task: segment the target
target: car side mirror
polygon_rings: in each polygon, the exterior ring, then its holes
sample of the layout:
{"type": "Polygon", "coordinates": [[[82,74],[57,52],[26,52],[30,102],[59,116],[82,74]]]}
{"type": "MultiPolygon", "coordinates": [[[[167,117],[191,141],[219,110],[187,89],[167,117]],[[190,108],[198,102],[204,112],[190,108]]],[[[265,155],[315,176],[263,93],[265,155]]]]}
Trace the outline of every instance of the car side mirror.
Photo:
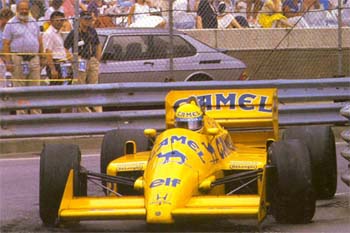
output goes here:
{"type": "Polygon", "coordinates": [[[155,137],[157,133],[156,129],[145,129],[144,132],[144,134],[146,137],[153,138],[155,137]]]}
{"type": "Polygon", "coordinates": [[[217,128],[208,128],[207,131],[208,134],[214,136],[218,134],[219,133],[219,129],[217,128]]]}

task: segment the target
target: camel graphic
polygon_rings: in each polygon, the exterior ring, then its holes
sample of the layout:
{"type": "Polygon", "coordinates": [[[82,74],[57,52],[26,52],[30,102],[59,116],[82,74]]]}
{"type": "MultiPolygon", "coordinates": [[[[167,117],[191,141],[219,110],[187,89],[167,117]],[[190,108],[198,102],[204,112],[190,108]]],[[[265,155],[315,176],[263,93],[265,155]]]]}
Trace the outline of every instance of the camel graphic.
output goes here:
{"type": "Polygon", "coordinates": [[[160,153],[156,156],[159,158],[165,158],[165,159],[162,164],[165,164],[170,162],[170,158],[180,158],[181,160],[176,163],[180,164],[184,164],[187,158],[186,157],[184,154],[176,150],[174,150],[169,152],[168,152],[164,154],[160,153]]]}

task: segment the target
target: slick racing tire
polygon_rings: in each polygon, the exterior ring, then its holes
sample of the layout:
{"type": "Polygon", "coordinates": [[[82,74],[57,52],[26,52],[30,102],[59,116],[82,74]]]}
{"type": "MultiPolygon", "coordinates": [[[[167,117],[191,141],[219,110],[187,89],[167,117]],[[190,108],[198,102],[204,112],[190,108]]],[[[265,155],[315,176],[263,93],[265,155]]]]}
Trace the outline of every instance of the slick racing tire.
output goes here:
{"type": "Polygon", "coordinates": [[[313,182],[313,186],[316,193],[317,199],[328,199],[333,197],[336,191],[337,185],[337,168],[336,151],[334,135],[330,126],[304,126],[302,127],[290,127],[285,130],[283,137],[285,139],[298,139],[306,144],[309,149],[311,159],[313,182]]]}
{"type": "MultiPolygon", "coordinates": [[[[100,164],[100,169],[101,173],[106,174],[107,172],[107,168],[110,162],[124,155],[124,146],[126,141],[132,140],[136,142],[136,151],[143,151],[147,150],[148,146],[148,139],[143,135],[143,130],[120,129],[118,130],[111,130],[107,132],[104,136],[102,143],[101,151],[100,164]]],[[[130,193],[133,189],[127,186],[123,186],[124,190],[122,190],[122,185],[117,189],[125,194],[130,193]]],[[[102,185],[106,186],[106,182],[102,181],[102,185]]],[[[105,194],[107,189],[104,189],[105,194]]],[[[117,174],[120,175],[122,174],[117,174]]]]}
{"type": "Polygon", "coordinates": [[[311,168],[308,149],[305,144],[297,140],[285,140],[287,141],[274,142],[269,148],[269,156],[271,161],[271,165],[275,166],[276,170],[276,176],[272,183],[271,213],[278,223],[309,223],[314,216],[316,201],[312,185],[312,177],[311,168]]]}
{"type": "Polygon", "coordinates": [[[81,179],[80,172],[80,168],[81,154],[78,146],[70,144],[45,144],[40,156],[40,166],[39,197],[39,201],[40,217],[44,224],[55,226],[58,222],[58,212],[59,208],[70,170],[73,169],[74,173],[73,186],[74,192],[74,196],[85,196],[87,193],[87,183],[86,179],[81,179]]]}

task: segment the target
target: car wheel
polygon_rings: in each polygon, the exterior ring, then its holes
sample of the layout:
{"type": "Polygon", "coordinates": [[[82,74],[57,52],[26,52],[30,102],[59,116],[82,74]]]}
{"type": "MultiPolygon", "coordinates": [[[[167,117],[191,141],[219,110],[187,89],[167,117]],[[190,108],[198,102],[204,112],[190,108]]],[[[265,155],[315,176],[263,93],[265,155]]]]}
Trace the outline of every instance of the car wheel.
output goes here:
{"type": "Polygon", "coordinates": [[[39,201],[40,217],[45,225],[56,225],[58,218],[58,212],[59,208],[70,170],[74,169],[74,178],[73,182],[74,196],[82,196],[87,194],[87,188],[86,179],[81,179],[80,172],[80,168],[81,154],[78,146],[70,144],[45,144],[40,156],[39,201]]]}
{"type": "Polygon", "coordinates": [[[337,185],[337,168],[336,151],[334,135],[330,126],[304,126],[302,127],[290,127],[286,129],[284,133],[283,138],[288,139],[298,139],[306,144],[309,149],[311,158],[312,172],[313,180],[313,184],[316,195],[318,199],[328,199],[333,197],[336,191],[337,185]]]}
{"type": "Polygon", "coordinates": [[[199,75],[195,75],[187,80],[188,81],[210,81],[214,80],[210,77],[204,74],[197,74],[199,75]]]}
{"type": "Polygon", "coordinates": [[[271,164],[276,167],[276,176],[272,185],[271,213],[278,223],[306,223],[310,222],[314,215],[316,201],[312,185],[312,177],[311,168],[308,149],[305,144],[297,140],[285,140],[287,141],[274,142],[269,148],[269,153],[271,164]]]}
{"type": "MultiPolygon", "coordinates": [[[[147,138],[143,135],[143,130],[119,129],[121,130],[111,130],[106,133],[104,137],[102,142],[100,162],[100,169],[101,173],[106,174],[107,172],[107,167],[110,162],[124,155],[124,146],[126,141],[133,140],[136,142],[137,147],[137,151],[143,151],[147,150],[148,146],[148,142],[147,138]]],[[[130,194],[133,190],[133,188],[128,186],[118,186],[118,191],[124,194],[130,194]]],[[[106,186],[106,182],[102,181],[102,185],[106,186]]],[[[128,172],[128,175],[133,175],[132,172],[128,172]]],[[[104,190],[105,194],[106,192],[105,188],[104,190]]],[[[117,175],[121,175],[121,173],[117,175]]]]}

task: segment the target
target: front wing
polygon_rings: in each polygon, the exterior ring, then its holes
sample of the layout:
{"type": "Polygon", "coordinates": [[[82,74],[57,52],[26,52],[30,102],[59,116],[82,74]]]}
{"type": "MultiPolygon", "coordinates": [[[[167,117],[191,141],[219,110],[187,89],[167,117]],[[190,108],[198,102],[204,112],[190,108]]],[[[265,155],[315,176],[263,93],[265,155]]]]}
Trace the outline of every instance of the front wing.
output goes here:
{"type": "MultiPolygon", "coordinates": [[[[95,197],[77,197],[73,196],[73,171],[70,171],[59,210],[59,216],[60,220],[100,220],[123,219],[146,219],[146,215],[145,200],[143,196],[127,196],[119,197],[115,196],[95,197]]],[[[259,195],[233,195],[227,196],[223,195],[213,196],[198,196],[192,197],[184,207],[179,208],[175,208],[172,212],[173,217],[225,217],[246,218],[256,218],[260,223],[266,215],[266,209],[259,195]]]]}

